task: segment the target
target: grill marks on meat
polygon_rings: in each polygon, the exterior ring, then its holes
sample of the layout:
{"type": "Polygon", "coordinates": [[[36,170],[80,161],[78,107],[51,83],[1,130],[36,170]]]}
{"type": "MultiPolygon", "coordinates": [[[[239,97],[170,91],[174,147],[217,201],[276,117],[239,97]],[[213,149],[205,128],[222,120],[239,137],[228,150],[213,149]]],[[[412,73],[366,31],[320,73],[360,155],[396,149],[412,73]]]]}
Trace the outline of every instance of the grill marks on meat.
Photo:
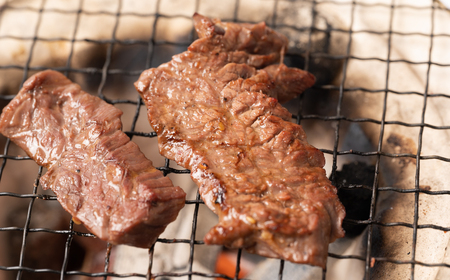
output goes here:
{"type": "Polygon", "coordinates": [[[40,165],[49,169],[40,181],[43,188],[53,190],[62,206],[73,216],[74,221],[83,223],[88,229],[100,238],[114,244],[124,244],[149,248],[169,223],[175,219],[185,202],[185,194],[182,189],[173,186],[171,181],[153,166],[151,161],[144,156],[137,145],[133,142],[121,131],[120,110],[98,98],[82,91],[78,85],[73,83],[60,73],[48,70],[32,76],[24,85],[20,92],[3,111],[0,121],[0,132],[11,139],[40,165]]]}
{"type": "Polygon", "coordinates": [[[325,267],[329,243],[344,235],[341,226],[345,211],[323,169],[324,157],[320,151],[308,144],[302,127],[291,122],[291,114],[277,102],[292,99],[314,83],[314,77],[307,72],[277,64],[287,44],[287,38],[266,27],[264,23],[254,24],[224,23],[195,14],[194,18],[195,26],[200,38],[191,45],[186,52],[174,56],[171,61],[157,68],[144,71],[135,85],[147,105],[149,121],[158,135],[160,152],[166,157],[191,170],[191,176],[198,185],[201,196],[210,209],[219,215],[219,223],[211,229],[204,239],[207,244],[221,244],[230,247],[240,247],[257,254],[325,267]]]}

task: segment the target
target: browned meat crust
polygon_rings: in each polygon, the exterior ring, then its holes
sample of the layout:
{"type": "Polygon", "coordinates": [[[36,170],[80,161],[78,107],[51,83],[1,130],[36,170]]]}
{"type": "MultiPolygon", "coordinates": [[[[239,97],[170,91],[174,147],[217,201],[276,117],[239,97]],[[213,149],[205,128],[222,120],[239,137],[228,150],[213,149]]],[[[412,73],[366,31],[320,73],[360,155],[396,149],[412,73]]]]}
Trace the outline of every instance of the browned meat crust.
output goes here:
{"type": "Polygon", "coordinates": [[[43,188],[53,190],[62,206],[73,216],[74,221],[83,223],[88,229],[100,238],[114,244],[124,244],[149,248],[169,223],[175,219],[185,202],[185,193],[178,187],[174,187],[169,179],[152,166],[152,162],[143,155],[138,146],[121,131],[120,110],[98,98],[82,91],[78,85],[73,83],[60,73],[48,70],[39,73],[28,79],[19,93],[3,111],[0,120],[0,132],[11,139],[40,165],[49,169],[40,181],[43,188]]]}
{"type": "Polygon", "coordinates": [[[277,98],[284,101],[296,96],[315,82],[311,74],[301,70],[273,64],[278,63],[287,43],[286,37],[266,27],[264,23],[252,24],[221,23],[196,14],[193,19],[200,38],[191,45],[187,51],[173,57],[172,61],[154,69],[145,70],[135,85],[147,105],[150,123],[158,135],[160,152],[165,156],[190,169],[193,180],[198,184],[200,193],[206,204],[219,215],[219,223],[203,238],[207,244],[221,244],[231,247],[241,247],[260,255],[285,259],[294,262],[325,266],[329,243],[344,235],[341,226],[345,211],[323,169],[324,158],[321,152],[307,143],[302,127],[291,122],[291,114],[277,102],[277,98]]]}

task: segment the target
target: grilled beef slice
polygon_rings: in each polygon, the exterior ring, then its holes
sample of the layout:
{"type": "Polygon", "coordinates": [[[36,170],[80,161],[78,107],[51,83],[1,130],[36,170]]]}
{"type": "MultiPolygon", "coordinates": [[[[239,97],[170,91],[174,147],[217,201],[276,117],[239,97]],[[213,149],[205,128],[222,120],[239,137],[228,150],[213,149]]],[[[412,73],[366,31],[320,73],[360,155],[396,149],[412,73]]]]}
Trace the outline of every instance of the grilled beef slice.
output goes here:
{"type": "Polygon", "coordinates": [[[329,243],[344,235],[341,226],[345,211],[323,169],[324,159],[323,153],[308,144],[302,127],[291,122],[291,114],[277,102],[291,99],[313,84],[315,79],[312,74],[278,64],[288,42],[286,37],[266,27],[264,23],[254,24],[224,23],[195,14],[194,18],[195,26],[200,38],[191,45],[186,52],[174,56],[171,61],[157,68],[144,71],[135,85],[147,105],[150,124],[157,133],[160,152],[166,157],[191,170],[192,179],[198,184],[202,199],[219,217],[219,223],[209,231],[203,240],[208,244],[220,244],[233,248],[245,248],[251,252],[270,257],[286,259],[292,262],[325,266],[329,243]]]}
{"type": "Polygon", "coordinates": [[[40,165],[49,169],[40,181],[43,188],[53,190],[62,206],[73,216],[73,220],[81,223],[99,238],[114,244],[124,244],[149,248],[169,223],[175,219],[185,202],[185,192],[178,187],[174,187],[169,179],[152,166],[152,162],[145,157],[134,142],[121,131],[120,110],[98,98],[82,91],[79,86],[57,72],[48,70],[39,73],[28,79],[19,93],[3,111],[0,120],[0,132],[12,140],[40,165]]]}

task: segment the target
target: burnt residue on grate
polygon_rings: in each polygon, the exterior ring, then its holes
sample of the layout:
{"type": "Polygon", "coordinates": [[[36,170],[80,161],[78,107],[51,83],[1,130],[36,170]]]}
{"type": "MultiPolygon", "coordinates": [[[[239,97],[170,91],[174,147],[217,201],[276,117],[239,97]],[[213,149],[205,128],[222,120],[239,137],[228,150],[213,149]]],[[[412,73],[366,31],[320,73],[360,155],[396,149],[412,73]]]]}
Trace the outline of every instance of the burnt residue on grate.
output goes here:
{"type": "Polygon", "coordinates": [[[217,248],[206,246],[201,241],[211,213],[202,209],[204,205],[196,196],[196,188],[189,188],[188,172],[158,155],[156,135],[150,130],[145,115],[145,109],[131,85],[143,70],[170,60],[170,56],[186,49],[193,39],[191,16],[195,12],[224,20],[257,22],[262,21],[287,35],[293,43],[285,57],[285,63],[311,71],[319,78],[315,87],[297,100],[286,105],[304,127],[310,141],[326,153],[330,176],[340,188],[338,192],[347,208],[347,238],[341,243],[350,242],[358,248],[353,251],[345,247],[330,252],[327,270],[299,267],[275,260],[263,260],[246,279],[372,279],[380,275],[392,275],[392,279],[448,279],[449,263],[445,249],[448,242],[448,222],[446,216],[450,181],[445,175],[450,163],[448,141],[450,96],[448,83],[449,53],[448,11],[432,0],[406,1],[401,0],[357,1],[274,0],[270,1],[182,1],[165,0],[147,1],[25,0],[21,1],[0,1],[0,44],[2,51],[0,58],[0,96],[2,107],[18,92],[21,82],[37,71],[52,68],[66,74],[85,88],[125,111],[123,118],[124,129],[154,160],[155,165],[192,192],[188,198],[183,219],[173,225],[174,231],[158,240],[153,250],[128,253],[124,259],[117,258],[116,246],[96,250],[99,263],[96,267],[80,266],[81,260],[91,253],[85,250],[94,247],[83,242],[99,241],[74,225],[67,216],[60,222],[43,220],[46,212],[39,204],[56,204],[55,197],[32,186],[41,174],[35,164],[5,138],[1,139],[2,154],[0,158],[0,246],[0,278],[7,276],[11,279],[36,279],[43,275],[63,279],[79,277],[105,279],[109,276],[134,279],[184,279],[207,278],[239,279],[240,264],[245,261],[245,256],[236,259],[236,277],[217,275],[212,269],[217,248]],[[341,148],[347,124],[358,124],[375,148],[371,150],[360,150],[358,145],[341,148]],[[54,264],[44,261],[48,255],[34,253],[41,250],[56,250],[54,264]],[[390,207],[385,198],[394,198],[398,203],[390,207]],[[337,167],[351,155],[353,163],[337,167]],[[363,229],[364,239],[351,238],[363,229]],[[177,229],[186,229],[187,234],[179,234],[177,229]],[[35,242],[41,234],[45,241],[35,242]],[[363,165],[359,161],[375,165],[363,165]]]}

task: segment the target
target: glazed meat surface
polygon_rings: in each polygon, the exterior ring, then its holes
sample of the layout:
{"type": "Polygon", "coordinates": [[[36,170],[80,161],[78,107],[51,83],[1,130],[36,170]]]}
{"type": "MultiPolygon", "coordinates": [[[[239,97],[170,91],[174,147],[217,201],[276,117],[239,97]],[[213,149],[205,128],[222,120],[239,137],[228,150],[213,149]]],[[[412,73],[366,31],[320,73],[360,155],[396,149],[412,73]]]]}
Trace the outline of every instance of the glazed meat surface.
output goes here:
{"type": "Polygon", "coordinates": [[[276,101],[286,101],[298,95],[315,82],[314,76],[304,71],[279,64],[288,42],[286,37],[266,27],[264,23],[254,24],[224,23],[195,14],[194,19],[195,27],[200,38],[191,45],[186,52],[174,56],[171,61],[157,68],[144,71],[135,85],[148,108],[149,122],[158,135],[160,152],[166,157],[191,170],[191,177],[198,185],[202,199],[219,217],[219,223],[211,229],[204,239],[207,244],[219,244],[234,248],[245,248],[250,252],[269,257],[280,258],[297,263],[304,263],[325,267],[329,243],[344,235],[341,225],[345,211],[323,169],[324,159],[323,153],[308,144],[302,127],[291,122],[291,114],[276,101]]]}
{"type": "Polygon", "coordinates": [[[185,202],[185,194],[182,189],[173,186],[171,181],[158,170],[153,167],[152,162],[143,155],[138,146],[121,131],[120,110],[98,98],[82,91],[79,86],[57,72],[48,70],[39,73],[28,79],[19,93],[3,111],[0,121],[0,132],[12,140],[40,165],[49,169],[39,181],[43,188],[53,190],[64,209],[72,215],[75,222],[81,223],[99,238],[114,244],[124,244],[148,248],[153,244],[169,222],[174,221],[185,202]]]}

